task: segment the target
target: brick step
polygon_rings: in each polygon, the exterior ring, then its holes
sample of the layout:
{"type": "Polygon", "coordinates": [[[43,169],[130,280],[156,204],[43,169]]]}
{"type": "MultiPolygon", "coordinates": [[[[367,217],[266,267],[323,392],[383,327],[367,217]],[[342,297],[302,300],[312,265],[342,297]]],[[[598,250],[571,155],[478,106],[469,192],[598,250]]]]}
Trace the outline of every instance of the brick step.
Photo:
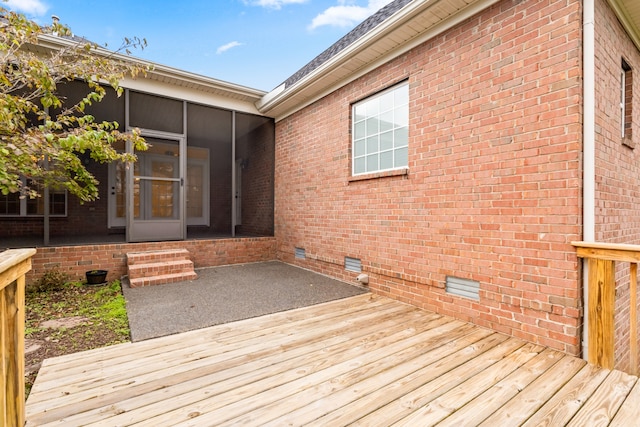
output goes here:
{"type": "Polygon", "coordinates": [[[162,284],[173,283],[184,281],[193,280],[197,279],[197,274],[194,272],[190,273],[167,274],[150,277],[143,277],[135,279],[129,279],[131,289],[144,286],[149,286],[162,284]]]}
{"type": "Polygon", "coordinates": [[[172,283],[197,279],[197,275],[194,270],[194,265],[190,258],[190,253],[185,249],[176,249],[172,250],[137,252],[127,253],[127,261],[129,281],[132,288],[135,287],[172,283]]]}
{"type": "Polygon", "coordinates": [[[153,251],[137,252],[127,253],[127,264],[129,265],[146,264],[163,261],[182,260],[190,260],[190,253],[185,249],[174,249],[176,250],[153,251]]]}
{"type": "Polygon", "coordinates": [[[128,265],[128,271],[129,279],[134,279],[146,277],[150,277],[169,274],[190,273],[194,271],[193,261],[182,259],[180,260],[174,260],[162,261],[140,264],[128,265]]]}

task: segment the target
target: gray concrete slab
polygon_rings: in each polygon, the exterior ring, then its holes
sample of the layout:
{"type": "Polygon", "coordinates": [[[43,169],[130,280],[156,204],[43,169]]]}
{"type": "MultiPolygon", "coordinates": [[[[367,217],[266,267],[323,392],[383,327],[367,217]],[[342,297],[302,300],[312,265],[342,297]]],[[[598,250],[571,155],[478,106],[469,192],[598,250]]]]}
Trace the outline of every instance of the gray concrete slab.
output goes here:
{"type": "Polygon", "coordinates": [[[277,261],[197,269],[198,280],[130,289],[126,279],[123,283],[123,291],[126,301],[132,341],[136,341],[183,332],[229,322],[321,303],[367,292],[364,288],[343,282],[294,266],[277,261]]]}

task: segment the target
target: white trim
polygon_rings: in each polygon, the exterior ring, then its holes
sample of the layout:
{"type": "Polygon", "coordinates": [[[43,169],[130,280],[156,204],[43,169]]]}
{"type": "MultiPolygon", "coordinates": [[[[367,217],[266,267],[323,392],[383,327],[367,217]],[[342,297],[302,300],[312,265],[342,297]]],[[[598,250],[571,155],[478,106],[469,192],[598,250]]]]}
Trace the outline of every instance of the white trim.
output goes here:
{"type": "MultiPolygon", "coordinates": [[[[595,121],[596,117],[595,100],[595,32],[594,24],[595,12],[595,0],[584,0],[583,7],[583,107],[584,114],[583,119],[583,241],[590,242],[595,242],[595,121]]],[[[586,258],[582,260],[583,270],[583,319],[582,355],[585,360],[588,355],[588,313],[589,309],[588,304],[588,262],[586,258]]]]}
{"type": "MultiPolygon", "coordinates": [[[[117,217],[117,184],[116,186],[117,179],[118,166],[122,162],[110,162],[108,166],[108,211],[107,215],[108,219],[108,229],[119,228],[124,228],[126,225],[126,190],[124,191],[125,195],[124,206],[125,211],[123,217],[117,217]]],[[[126,169],[125,171],[122,184],[126,188],[126,169]]]]}
{"type": "Polygon", "coordinates": [[[626,82],[626,72],[622,66],[621,69],[621,90],[620,113],[620,118],[621,124],[620,128],[621,132],[621,138],[625,138],[626,113],[626,86],[625,88],[626,82]]]}
{"type": "Polygon", "coordinates": [[[125,79],[119,83],[124,88],[147,94],[151,94],[188,102],[210,106],[228,110],[235,110],[252,114],[261,115],[254,103],[232,98],[226,97],[222,94],[203,91],[196,88],[179,86],[165,82],[139,78],[137,79],[125,79]]]}

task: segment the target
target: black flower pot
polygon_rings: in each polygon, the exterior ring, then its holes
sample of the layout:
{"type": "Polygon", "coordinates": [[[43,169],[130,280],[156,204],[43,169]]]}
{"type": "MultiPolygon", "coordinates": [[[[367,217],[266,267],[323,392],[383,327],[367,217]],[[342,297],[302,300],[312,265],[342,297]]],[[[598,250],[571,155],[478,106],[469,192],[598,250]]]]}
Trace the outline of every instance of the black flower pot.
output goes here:
{"type": "Polygon", "coordinates": [[[86,281],[88,285],[95,285],[104,284],[106,281],[106,277],[108,272],[105,270],[92,270],[86,272],[86,281]]]}

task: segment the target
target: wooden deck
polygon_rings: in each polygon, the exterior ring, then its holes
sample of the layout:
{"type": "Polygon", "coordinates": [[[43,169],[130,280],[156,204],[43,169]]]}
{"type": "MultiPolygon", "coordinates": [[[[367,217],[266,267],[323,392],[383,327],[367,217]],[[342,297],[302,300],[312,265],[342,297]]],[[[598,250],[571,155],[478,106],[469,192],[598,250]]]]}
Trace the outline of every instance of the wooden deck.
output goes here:
{"type": "Polygon", "coordinates": [[[153,340],[126,344],[45,360],[27,403],[27,425],[176,426],[262,425],[371,426],[406,425],[492,426],[539,425],[553,426],[638,425],[640,418],[640,384],[637,377],[588,365],[583,360],[384,298],[365,295],[153,340]]]}

